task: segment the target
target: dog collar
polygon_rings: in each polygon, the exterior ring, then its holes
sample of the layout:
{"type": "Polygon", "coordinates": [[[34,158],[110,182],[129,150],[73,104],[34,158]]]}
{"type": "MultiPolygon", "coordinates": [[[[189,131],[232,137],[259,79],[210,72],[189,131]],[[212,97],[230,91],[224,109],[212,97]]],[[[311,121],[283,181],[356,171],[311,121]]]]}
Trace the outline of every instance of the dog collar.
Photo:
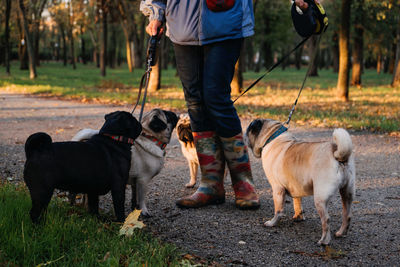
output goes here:
{"type": "Polygon", "coordinates": [[[167,145],[167,143],[164,143],[158,140],[158,139],[151,135],[145,134],[147,133],[142,132],[141,135],[147,138],[152,141],[163,150],[164,150],[167,145]]]}
{"type": "Polygon", "coordinates": [[[277,130],[268,138],[263,146],[264,147],[269,143],[279,136],[280,135],[288,130],[285,126],[281,125],[279,129],[278,127],[278,130],[277,130]]]}
{"type": "Polygon", "coordinates": [[[107,136],[114,140],[125,143],[132,144],[134,143],[134,139],[122,136],[113,135],[105,133],[102,134],[106,136],[107,136]]]}

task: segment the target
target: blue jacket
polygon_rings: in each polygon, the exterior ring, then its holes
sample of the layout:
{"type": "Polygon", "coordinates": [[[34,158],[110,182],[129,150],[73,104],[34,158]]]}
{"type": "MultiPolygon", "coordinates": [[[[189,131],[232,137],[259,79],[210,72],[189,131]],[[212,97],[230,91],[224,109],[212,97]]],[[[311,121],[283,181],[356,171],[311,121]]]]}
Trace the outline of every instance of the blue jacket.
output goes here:
{"type": "Polygon", "coordinates": [[[254,18],[252,0],[236,0],[234,5],[230,10],[221,12],[214,12],[207,9],[206,0],[141,0],[140,9],[151,20],[156,19],[163,22],[166,21],[167,31],[166,35],[170,38],[172,42],[183,45],[203,45],[224,40],[241,38],[250,36],[254,34],[254,18]]]}

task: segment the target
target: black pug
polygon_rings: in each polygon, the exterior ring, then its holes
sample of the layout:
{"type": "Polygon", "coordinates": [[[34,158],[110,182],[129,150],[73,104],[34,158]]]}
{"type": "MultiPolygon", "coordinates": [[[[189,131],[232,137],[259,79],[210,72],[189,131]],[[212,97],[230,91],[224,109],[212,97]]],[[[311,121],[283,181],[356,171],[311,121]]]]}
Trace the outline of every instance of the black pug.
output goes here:
{"type": "Polygon", "coordinates": [[[43,212],[47,207],[55,189],[58,189],[75,193],[88,193],[88,200],[89,212],[98,214],[99,195],[103,195],[111,191],[115,213],[118,221],[122,222],[125,217],[124,209],[125,195],[125,189],[129,174],[131,158],[131,146],[142,130],[141,124],[128,112],[116,111],[105,116],[105,122],[100,130],[99,134],[95,135],[86,142],[57,142],[53,143],[51,138],[48,134],[39,132],[29,136],[25,144],[26,161],[24,171],[24,179],[30,191],[32,206],[30,213],[31,220],[35,223],[39,221],[43,212]]]}

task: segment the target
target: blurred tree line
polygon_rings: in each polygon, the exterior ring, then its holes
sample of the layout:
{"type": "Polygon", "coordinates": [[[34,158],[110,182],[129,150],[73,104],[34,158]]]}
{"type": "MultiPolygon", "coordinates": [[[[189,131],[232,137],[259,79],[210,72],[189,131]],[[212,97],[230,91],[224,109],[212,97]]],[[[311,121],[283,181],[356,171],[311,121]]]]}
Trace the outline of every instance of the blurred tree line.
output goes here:
{"type": "MultiPolygon", "coordinates": [[[[100,75],[106,76],[106,68],[114,68],[125,62],[130,72],[145,66],[146,49],[148,37],[144,30],[149,20],[139,12],[140,0],[0,0],[0,63],[6,67],[6,72],[11,73],[9,60],[19,60],[19,68],[29,70],[31,80],[37,76],[36,69],[44,61],[57,61],[66,66],[77,68],[76,61],[85,64],[92,62],[98,67],[100,75]]],[[[400,0],[320,0],[328,14],[329,26],[321,41],[318,53],[310,75],[318,77],[318,69],[325,68],[338,73],[338,94],[343,100],[348,100],[348,84],[362,86],[362,74],[364,68],[375,68],[378,73],[393,73],[392,86],[400,86],[400,0]],[[352,69],[352,77],[348,76],[352,69]]],[[[291,1],[253,0],[256,24],[254,36],[245,40],[241,57],[236,65],[235,77],[232,86],[233,92],[239,92],[243,86],[242,72],[247,70],[258,72],[270,66],[302,40],[294,30],[290,15],[291,1]]],[[[160,88],[161,70],[175,65],[172,46],[168,38],[163,36],[158,49],[158,64],[153,68],[151,86],[154,91],[160,88]]],[[[282,69],[291,66],[298,69],[307,64],[315,47],[317,36],[314,36],[281,65],[282,69]]]]}

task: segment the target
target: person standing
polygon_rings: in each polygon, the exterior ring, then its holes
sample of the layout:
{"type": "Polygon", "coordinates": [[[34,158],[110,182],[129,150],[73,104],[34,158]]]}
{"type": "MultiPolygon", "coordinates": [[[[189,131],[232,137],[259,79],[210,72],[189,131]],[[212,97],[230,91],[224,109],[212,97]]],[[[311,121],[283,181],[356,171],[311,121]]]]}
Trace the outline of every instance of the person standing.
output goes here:
{"type": "Polygon", "coordinates": [[[139,8],[150,19],[146,30],[148,34],[153,35],[162,34],[162,25],[166,23],[167,35],[173,44],[176,60],[177,71],[182,83],[202,175],[200,185],[195,193],[177,200],[176,205],[183,208],[196,208],[213,204],[219,204],[225,202],[225,193],[223,179],[224,175],[225,161],[229,169],[235,194],[235,205],[241,209],[255,209],[260,206],[259,199],[254,186],[247,147],[244,143],[240,120],[231,100],[231,89],[230,84],[234,74],[234,67],[240,55],[243,39],[254,34],[254,20],[252,0],[170,0],[166,1],[154,0],[142,0],[139,8]]]}

